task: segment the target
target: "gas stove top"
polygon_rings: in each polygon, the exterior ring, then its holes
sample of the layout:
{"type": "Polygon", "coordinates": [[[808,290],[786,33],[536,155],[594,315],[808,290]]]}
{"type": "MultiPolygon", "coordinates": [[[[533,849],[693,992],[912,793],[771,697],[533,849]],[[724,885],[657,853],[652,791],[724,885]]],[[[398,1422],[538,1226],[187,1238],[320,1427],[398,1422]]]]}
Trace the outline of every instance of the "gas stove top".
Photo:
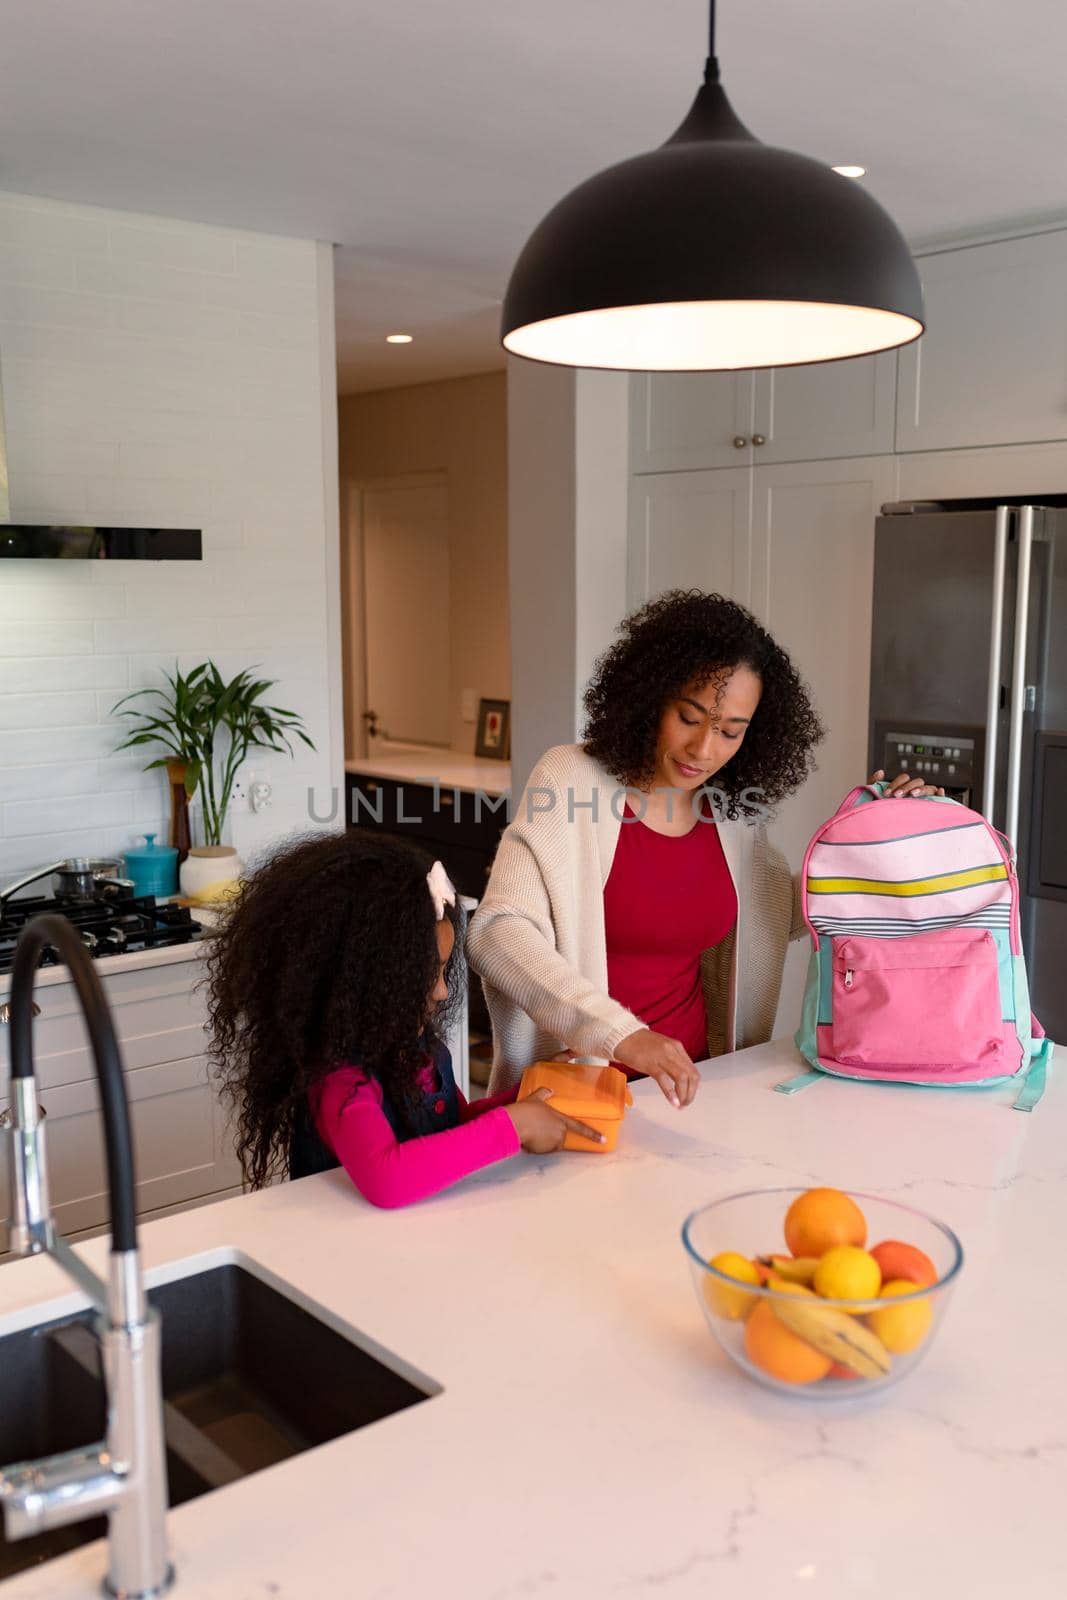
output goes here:
{"type": "MultiPolygon", "coordinates": [[[[188,908],[171,904],[158,904],[154,896],[122,896],[117,898],[83,899],[21,898],[4,902],[0,919],[0,974],[10,973],[13,965],[15,945],[21,928],[35,916],[45,912],[61,915],[78,929],[89,952],[95,958],[136,952],[190,942],[201,934],[201,925],[194,921],[188,908]]],[[[40,963],[41,967],[61,964],[55,951],[47,948],[40,963]]]]}

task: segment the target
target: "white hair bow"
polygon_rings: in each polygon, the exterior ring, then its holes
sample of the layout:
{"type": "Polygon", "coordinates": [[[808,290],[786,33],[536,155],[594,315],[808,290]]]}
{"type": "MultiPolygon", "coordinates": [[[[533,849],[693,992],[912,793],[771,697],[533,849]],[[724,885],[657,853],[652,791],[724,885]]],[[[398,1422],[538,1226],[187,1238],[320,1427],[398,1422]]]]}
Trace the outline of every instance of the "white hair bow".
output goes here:
{"type": "Polygon", "coordinates": [[[427,876],[427,884],[434,903],[437,922],[444,919],[446,903],[454,908],[456,904],[456,891],[447,874],[440,860],[434,862],[427,876]]]}

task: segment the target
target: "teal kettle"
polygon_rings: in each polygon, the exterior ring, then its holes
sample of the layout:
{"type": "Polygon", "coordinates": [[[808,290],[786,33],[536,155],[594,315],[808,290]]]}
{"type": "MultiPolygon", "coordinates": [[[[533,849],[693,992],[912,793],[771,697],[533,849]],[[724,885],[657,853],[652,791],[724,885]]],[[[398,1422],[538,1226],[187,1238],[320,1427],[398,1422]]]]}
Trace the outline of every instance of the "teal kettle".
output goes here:
{"type": "Polygon", "coordinates": [[[179,852],[177,848],[156,846],[154,833],[145,833],[145,847],[128,849],[124,854],[125,874],[134,884],[133,893],[138,896],[151,895],[162,897],[175,895],[178,891],[178,858],[179,852]]]}

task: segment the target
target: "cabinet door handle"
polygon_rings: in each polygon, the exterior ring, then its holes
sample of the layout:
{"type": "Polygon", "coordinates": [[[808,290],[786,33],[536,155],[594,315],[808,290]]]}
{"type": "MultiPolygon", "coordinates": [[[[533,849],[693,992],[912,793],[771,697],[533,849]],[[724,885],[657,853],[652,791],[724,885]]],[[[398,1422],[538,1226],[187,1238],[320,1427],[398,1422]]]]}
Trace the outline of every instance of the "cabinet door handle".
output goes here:
{"type": "Polygon", "coordinates": [[[757,433],[752,436],[751,443],[757,447],[763,446],[766,442],[766,438],[763,434],[757,433]]]}
{"type": "Polygon", "coordinates": [[[733,439],[733,444],[736,449],[742,449],[746,447],[748,441],[745,436],[737,435],[733,439]]]}
{"type": "Polygon", "coordinates": [[[441,806],[449,808],[453,807],[454,803],[454,797],[452,793],[447,791],[442,791],[439,796],[441,806]]]}
{"type": "MultiPolygon", "coordinates": [[[[0,1110],[0,1131],[8,1131],[15,1127],[15,1120],[14,1113],[9,1105],[0,1110]]],[[[47,1114],[46,1109],[42,1103],[38,1102],[37,1109],[39,1120],[43,1121],[47,1114]]]]}
{"type": "MultiPolygon", "coordinates": [[[[10,1021],[10,1004],[6,1002],[0,1005],[0,1025],[7,1025],[10,1021]]],[[[41,1015],[41,1008],[35,1001],[31,1001],[31,1015],[35,1017],[41,1015]]]]}
{"type": "Polygon", "coordinates": [[[370,793],[376,793],[378,789],[378,783],[371,781],[366,781],[364,785],[365,790],[370,793]]]}

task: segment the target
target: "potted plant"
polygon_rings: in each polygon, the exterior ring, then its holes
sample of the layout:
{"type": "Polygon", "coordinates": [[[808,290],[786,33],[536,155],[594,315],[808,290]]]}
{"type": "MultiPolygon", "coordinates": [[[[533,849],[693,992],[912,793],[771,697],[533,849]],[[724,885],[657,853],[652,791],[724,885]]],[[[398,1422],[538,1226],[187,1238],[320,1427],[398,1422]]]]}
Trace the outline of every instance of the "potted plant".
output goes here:
{"type": "Polygon", "coordinates": [[[203,818],[204,845],[191,847],[181,869],[181,890],[194,900],[224,899],[239,878],[241,864],[233,847],[222,843],[227,811],[236,775],[253,747],[293,755],[292,736],[315,748],[298,714],[263,701],[274,680],[258,680],[246,669],[227,682],[210,660],[183,675],[176,666],[173,674],[164,673],[166,687],[148,687],[131,692],[115,704],[113,713],[132,720],[129,734],[116,748],[122,750],[141,745],[162,745],[168,753],[147,763],[145,771],[166,766],[173,787],[177,782],[189,800],[199,792],[203,818]],[[130,704],[145,698],[155,702],[150,709],[130,704]]]}

